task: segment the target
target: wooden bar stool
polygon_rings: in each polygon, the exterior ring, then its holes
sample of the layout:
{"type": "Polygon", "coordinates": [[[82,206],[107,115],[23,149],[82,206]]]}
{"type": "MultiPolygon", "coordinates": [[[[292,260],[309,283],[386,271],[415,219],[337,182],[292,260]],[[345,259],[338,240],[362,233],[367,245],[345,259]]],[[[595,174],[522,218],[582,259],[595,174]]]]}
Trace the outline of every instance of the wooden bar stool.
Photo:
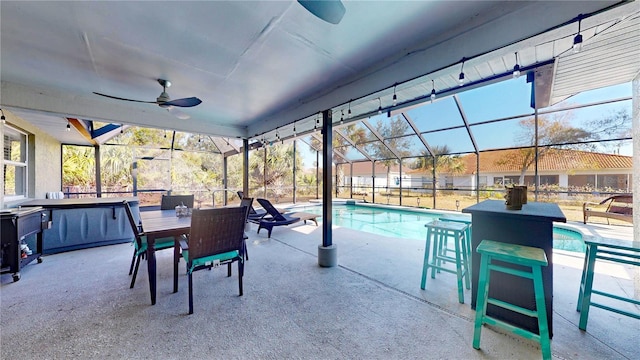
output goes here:
{"type": "Polygon", "coordinates": [[[456,274],[458,285],[458,297],[460,303],[464,303],[464,298],[462,282],[464,278],[466,289],[470,289],[469,266],[467,247],[467,241],[465,233],[468,226],[460,223],[435,220],[430,223],[426,224],[427,232],[421,284],[421,289],[425,290],[427,273],[431,267],[431,278],[435,278],[436,272],[444,271],[456,274]],[[452,240],[454,244],[454,256],[447,255],[447,244],[448,240],[452,240]],[[445,262],[455,263],[455,270],[444,266],[445,262]],[[433,239],[433,250],[431,247],[433,239]]]}
{"type": "Polygon", "coordinates": [[[484,239],[477,247],[477,252],[481,254],[476,311],[474,330],[473,347],[479,350],[482,324],[487,324],[499,327],[522,337],[540,342],[543,359],[551,359],[551,354],[549,334],[547,323],[546,309],[541,267],[548,265],[545,251],[539,248],[503,243],[484,239]],[[493,270],[533,280],[536,310],[531,310],[489,297],[490,273],[493,270]],[[486,315],[487,304],[491,304],[502,308],[538,319],[539,334],[534,333],[486,315]],[[516,269],[493,264],[492,259],[531,268],[531,272],[516,269]]]}
{"type": "Polygon", "coordinates": [[[579,329],[586,330],[590,306],[593,306],[637,319],[640,319],[640,312],[633,312],[625,310],[619,306],[625,303],[629,303],[640,307],[640,301],[634,299],[621,293],[617,294],[609,293],[605,291],[593,289],[594,271],[597,258],[598,259],[635,266],[640,266],[640,241],[632,241],[594,237],[587,237],[584,241],[587,246],[580,286],[579,294],[577,304],[577,311],[581,312],[579,324],[579,329]],[[592,299],[593,295],[597,295],[601,298],[607,298],[611,300],[608,304],[598,302],[597,299],[592,299]]]}
{"type": "MultiPolygon", "coordinates": [[[[439,218],[439,220],[443,221],[458,222],[467,225],[467,228],[465,232],[466,237],[466,241],[468,256],[469,261],[471,262],[471,248],[472,230],[472,222],[471,218],[467,217],[452,215],[444,215],[439,218]]],[[[472,266],[470,262],[469,267],[471,270],[472,266]]]]}

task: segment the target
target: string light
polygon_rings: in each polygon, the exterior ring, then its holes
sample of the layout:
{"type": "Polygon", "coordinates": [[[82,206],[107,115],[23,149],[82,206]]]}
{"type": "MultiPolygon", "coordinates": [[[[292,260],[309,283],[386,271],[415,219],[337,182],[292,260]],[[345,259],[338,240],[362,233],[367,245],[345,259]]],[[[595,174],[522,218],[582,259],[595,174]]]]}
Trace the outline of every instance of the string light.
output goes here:
{"type": "Polygon", "coordinates": [[[0,118],[0,119],[2,123],[2,124],[6,124],[6,118],[3,111],[1,110],[3,109],[0,109],[0,113],[2,114],[0,118]]]}
{"type": "Polygon", "coordinates": [[[397,102],[396,88],[397,84],[398,83],[394,84],[394,90],[392,105],[395,106],[396,106],[397,102]]]}
{"type": "Polygon", "coordinates": [[[71,128],[69,120],[68,121],[68,122],[66,126],[66,131],[69,132],[71,131],[71,128]]]}
{"type": "Polygon", "coordinates": [[[341,112],[340,125],[342,125],[344,120],[343,117],[344,119],[344,111],[342,108],[341,112]]]}
{"type": "Polygon", "coordinates": [[[464,64],[465,62],[465,58],[463,58],[462,61],[461,67],[461,71],[459,75],[459,86],[463,86],[465,81],[465,75],[463,71],[464,64]]]}
{"type": "Polygon", "coordinates": [[[293,130],[293,136],[296,137],[296,124],[294,121],[293,130]]]}
{"type": "Polygon", "coordinates": [[[513,77],[514,79],[519,77],[520,75],[520,66],[518,63],[518,54],[516,51],[515,54],[516,62],[513,69],[513,77]]]}
{"type": "Polygon", "coordinates": [[[380,97],[378,98],[379,102],[378,114],[381,114],[382,112],[381,102],[381,98],[380,97]]]}
{"type": "Polygon", "coordinates": [[[580,52],[582,50],[583,38],[580,32],[581,32],[581,26],[582,14],[578,14],[578,32],[573,41],[573,52],[576,53],[580,52]]]}
{"type": "Polygon", "coordinates": [[[432,89],[430,97],[432,102],[436,99],[436,93],[434,81],[432,78],[432,89]]]}
{"type": "Polygon", "coordinates": [[[349,101],[348,114],[347,113],[348,117],[351,117],[352,113],[351,112],[351,108],[350,108],[352,100],[349,101]]]}
{"type": "MultiPolygon", "coordinates": [[[[122,124],[121,123],[120,130],[120,134],[123,134],[123,129],[124,125],[122,124]]],[[[69,132],[70,127],[69,129],[69,125],[67,125],[67,129],[69,132]]]]}

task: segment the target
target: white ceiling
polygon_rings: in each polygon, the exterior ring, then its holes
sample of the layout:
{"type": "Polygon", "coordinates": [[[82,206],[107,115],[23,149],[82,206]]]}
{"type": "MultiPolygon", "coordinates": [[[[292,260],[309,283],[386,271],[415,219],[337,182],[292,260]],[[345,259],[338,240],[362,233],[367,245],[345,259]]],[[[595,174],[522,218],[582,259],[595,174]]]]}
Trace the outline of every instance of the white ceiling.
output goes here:
{"type": "MultiPolygon", "coordinates": [[[[467,79],[473,82],[507,71],[514,66],[514,51],[520,52],[520,65],[529,66],[566,55],[578,25],[572,22],[578,15],[595,13],[619,3],[615,1],[559,1],[555,2],[487,1],[343,1],[347,13],[338,25],[329,24],[313,16],[295,1],[226,1],[166,2],[78,1],[16,2],[2,0],[0,4],[0,78],[2,82],[1,106],[34,123],[67,122],[66,117],[179,130],[194,133],[247,138],[311,117],[324,109],[343,110],[352,98],[354,113],[363,113],[379,106],[377,98],[385,95],[383,106],[390,106],[394,83],[397,87],[399,102],[406,102],[431,92],[431,78],[439,92],[455,89],[461,58],[467,58],[464,68],[467,79]],[[156,105],[126,102],[93,95],[94,91],[126,98],[154,101],[161,91],[157,78],[169,79],[173,84],[167,91],[173,99],[196,96],[204,101],[200,106],[180,109],[191,119],[181,120],[156,105]]],[[[605,24],[631,24],[626,31],[638,35],[638,3],[628,2],[609,11],[591,16],[582,22],[586,46],[605,24]],[[627,19],[634,13],[635,23],[627,19]]],[[[632,65],[622,77],[629,80],[638,72],[638,57],[630,61],[632,65]]],[[[572,89],[562,88],[553,93],[557,99],[571,95],[572,89]]],[[[81,143],[68,134],[57,137],[67,143],[81,143]]]]}

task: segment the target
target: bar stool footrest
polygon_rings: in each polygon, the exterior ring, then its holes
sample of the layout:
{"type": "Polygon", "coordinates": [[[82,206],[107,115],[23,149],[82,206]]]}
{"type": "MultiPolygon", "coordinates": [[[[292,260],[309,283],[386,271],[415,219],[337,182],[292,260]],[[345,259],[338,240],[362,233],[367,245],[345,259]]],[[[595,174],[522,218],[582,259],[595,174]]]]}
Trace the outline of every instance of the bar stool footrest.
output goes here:
{"type": "Polygon", "coordinates": [[[496,299],[492,298],[488,298],[487,303],[507,309],[511,311],[519,313],[533,318],[537,318],[538,314],[537,310],[532,310],[528,309],[509,303],[496,299]]]}

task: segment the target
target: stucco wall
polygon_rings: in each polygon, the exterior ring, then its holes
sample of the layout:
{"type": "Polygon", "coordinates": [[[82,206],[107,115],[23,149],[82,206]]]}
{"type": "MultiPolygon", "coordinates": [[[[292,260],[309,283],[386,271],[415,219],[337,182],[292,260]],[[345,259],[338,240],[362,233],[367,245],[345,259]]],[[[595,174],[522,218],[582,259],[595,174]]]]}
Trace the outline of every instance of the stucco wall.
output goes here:
{"type": "MultiPolygon", "coordinates": [[[[61,191],[61,143],[38,128],[23,119],[16,116],[9,111],[3,109],[7,122],[7,124],[29,134],[28,139],[29,144],[28,151],[28,162],[29,166],[28,181],[28,198],[44,198],[47,191],[61,191]]],[[[9,207],[17,204],[9,203],[4,203],[4,189],[0,198],[0,208],[9,207]]],[[[4,136],[0,136],[2,143],[3,146],[4,136]]]]}

